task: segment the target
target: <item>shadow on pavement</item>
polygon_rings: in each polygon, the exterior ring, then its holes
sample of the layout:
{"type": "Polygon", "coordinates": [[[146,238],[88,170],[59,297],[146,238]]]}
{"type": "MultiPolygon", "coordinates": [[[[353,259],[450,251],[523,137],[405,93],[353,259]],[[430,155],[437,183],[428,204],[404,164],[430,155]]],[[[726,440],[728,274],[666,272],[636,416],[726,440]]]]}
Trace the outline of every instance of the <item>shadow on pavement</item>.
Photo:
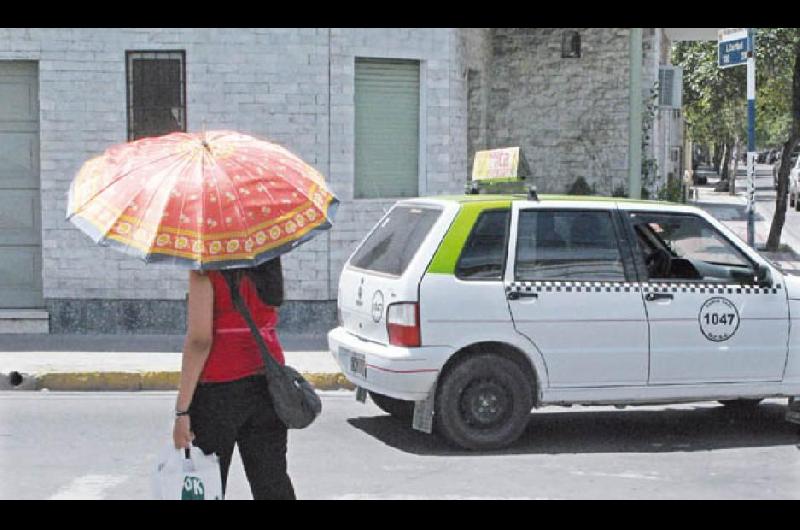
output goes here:
{"type": "Polygon", "coordinates": [[[658,453],[703,451],[734,448],[788,446],[798,444],[797,426],[784,421],[785,406],[774,403],[764,403],[751,413],[736,413],[721,406],[697,406],[691,409],[666,408],[662,410],[636,410],[594,411],[590,409],[576,412],[532,413],[529,424],[524,434],[513,446],[499,451],[477,452],[466,451],[452,446],[439,436],[422,433],[412,429],[409,422],[402,422],[387,415],[347,419],[350,424],[389,446],[408,453],[441,456],[590,453],[658,453]]]}

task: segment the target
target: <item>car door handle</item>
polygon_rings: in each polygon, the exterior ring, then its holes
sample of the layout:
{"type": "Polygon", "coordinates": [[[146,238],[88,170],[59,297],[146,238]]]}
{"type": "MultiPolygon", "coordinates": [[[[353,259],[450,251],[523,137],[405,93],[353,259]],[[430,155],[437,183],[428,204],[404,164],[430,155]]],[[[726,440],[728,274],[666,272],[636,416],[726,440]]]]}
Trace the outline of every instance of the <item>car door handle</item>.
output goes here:
{"type": "Polygon", "coordinates": [[[512,291],[507,294],[507,300],[518,300],[521,298],[538,298],[538,293],[532,292],[526,292],[512,291]]]}
{"type": "Polygon", "coordinates": [[[668,299],[672,300],[674,298],[673,294],[667,293],[647,293],[645,296],[645,300],[649,301],[653,301],[661,299],[668,299]]]}

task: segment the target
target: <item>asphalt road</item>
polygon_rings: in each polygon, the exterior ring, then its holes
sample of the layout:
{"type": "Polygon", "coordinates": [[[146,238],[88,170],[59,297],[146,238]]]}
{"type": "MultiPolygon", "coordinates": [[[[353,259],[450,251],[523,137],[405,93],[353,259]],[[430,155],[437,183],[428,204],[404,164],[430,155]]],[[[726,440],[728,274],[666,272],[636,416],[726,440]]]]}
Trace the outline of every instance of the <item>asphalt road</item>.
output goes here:
{"type": "MultiPolygon", "coordinates": [[[[289,466],[299,499],[800,499],[800,438],[795,427],[783,421],[785,400],[768,400],[750,417],[736,416],[715,403],[617,409],[610,407],[551,407],[533,412],[526,434],[514,447],[499,452],[479,454],[456,450],[437,438],[416,431],[379,411],[371,402],[357,403],[351,391],[323,393],[323,416],[308,429],[290,433],[289,466]]],[[[175,392],[102,393],[0,392],[0,499],[149,499],[149,476],[159,450],[169,441],[175,392]]],[[[227,498],[248,499],[250,495],[238,455],[234,456],[227,498]]]]}

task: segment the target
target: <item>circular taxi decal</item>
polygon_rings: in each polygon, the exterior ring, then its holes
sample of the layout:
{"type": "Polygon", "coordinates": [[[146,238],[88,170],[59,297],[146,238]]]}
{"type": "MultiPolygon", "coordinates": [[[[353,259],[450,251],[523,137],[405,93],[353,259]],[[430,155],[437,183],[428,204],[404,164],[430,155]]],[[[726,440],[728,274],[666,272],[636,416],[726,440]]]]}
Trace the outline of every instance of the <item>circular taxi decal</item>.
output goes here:
{"type": "Polygon", "coordinates": [[[738,328],[740,319],[737,308],[730,300],[720,297],[715,297],[706,301],[701,307],[699,315],[699,320],[700,328],[704,336],[710,341],[721,342],[729,339],[735,334],[738,328]]]}
{"type": "Polygon", "coordinates": [[[384,303],[384,297],[381,291],[379,290],[374,293],[372,304],[372,318],[375,323],[379,323],[383,315],[384,303]]]}

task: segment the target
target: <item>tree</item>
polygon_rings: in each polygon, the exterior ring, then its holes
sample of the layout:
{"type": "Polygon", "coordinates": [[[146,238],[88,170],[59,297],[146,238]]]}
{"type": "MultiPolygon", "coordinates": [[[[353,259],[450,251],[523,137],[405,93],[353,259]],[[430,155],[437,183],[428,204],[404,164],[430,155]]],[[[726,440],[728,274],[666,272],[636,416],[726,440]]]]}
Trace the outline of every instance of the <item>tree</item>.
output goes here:
{"type": "MultiPolygon", "coordinates": [[[[780,28],[769,31],[766,35],[764,46],[775,50],[775,61],[780,61],[779,66],[778,76],[782,77],[786,75],[783,63],[793,62],[791,73],[791,91],[787,91],[791,96],[791,120],[784,138],[788,138],[783,142],[782,154],[778,171],[778,184],[775,210],[766,245],[768,251],[778,251],[782,231],[785,221],[788,190],[788,176],[791,168],[790,164],[791,156],[800,141],[800,28],[780,28]]],[[[777,121],[776,127],[780,127],[781,122],[777,121]]]]}
{"type": "MultiPolygon", "coordinates": [[[[764,146],[782,145],[782,156],[778,174],[778,188],[775,211],[767,243],[767,250],[777,250],[784,223],[787,203],[789,164],[790,156],[800,141],[800,28],[759,28],[756,32],[757,115],[756,126],[757,145],[764,146]]],[[[695,143],[713,146],[714,163],[721,176],[725,178],[736,139],[746,138],[746,70],[745,66],[723,69],[717,66],[717,43],[713,42],[680,42],[673,48],[673,63],[684,68],[684,106],[689,135],[695,143]]]]}
{"type": "Polygon", "coordinates": [[[676,45],[673,52],[673,63],[683,67],[684,75],[684,100],[685,116],[690,136],[694,142],[714,146],[714,163],[723,180],[727,180],[736,140],[744,137],[746,108],[746,72],[741,68],[720,69],[717,65],[717,48],[715,42],[681,42],[676,45]]]}

